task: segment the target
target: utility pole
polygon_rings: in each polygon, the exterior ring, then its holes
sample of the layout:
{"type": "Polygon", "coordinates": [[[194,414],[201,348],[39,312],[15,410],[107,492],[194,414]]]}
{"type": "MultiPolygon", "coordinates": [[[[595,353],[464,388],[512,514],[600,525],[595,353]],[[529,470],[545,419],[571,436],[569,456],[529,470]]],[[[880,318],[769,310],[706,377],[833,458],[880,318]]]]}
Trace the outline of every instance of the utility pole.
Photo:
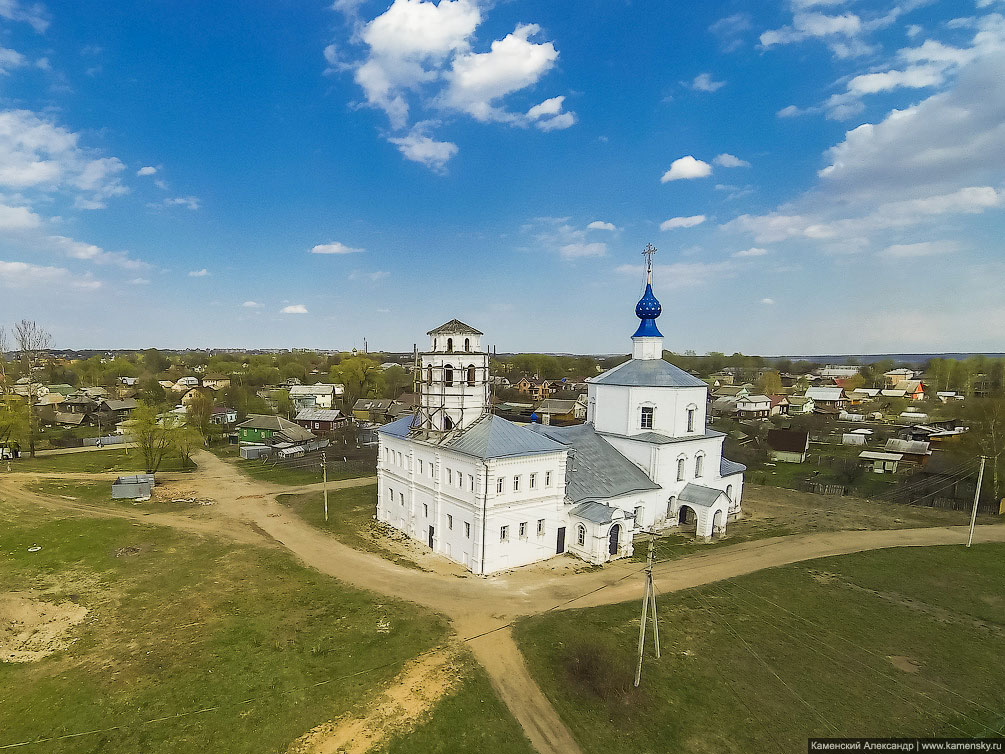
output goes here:
{"type": "Polygon", "coordinates": [[[654,555],[654,533],[650,531],[649,547],[647,561],[645,594],[643,599],[638,648],[638,660],[634,684],[636,688],[640,685],[645,636],[648,611],[652,611],[653,632],[656,657],[660,658],[660,652],[656,606],[655,588],[653,582],[652,571],[654,555]]]}
{"type": "Polygon", "coordinates": [[[328,513],[328,498],[326,453],[322,449],[321,457],[323,469],[323,484],[324,506],[324,519],[327,523],[329,518],[328,513]]]}
{"type": "Polygon", "coordinates": [[[979,497],[981,489],[984,470],[987,457],[982,455],[975,494],[970,525],[970,529],[967,547],[971,546],[973,538],[976,520],[979,497]]]}

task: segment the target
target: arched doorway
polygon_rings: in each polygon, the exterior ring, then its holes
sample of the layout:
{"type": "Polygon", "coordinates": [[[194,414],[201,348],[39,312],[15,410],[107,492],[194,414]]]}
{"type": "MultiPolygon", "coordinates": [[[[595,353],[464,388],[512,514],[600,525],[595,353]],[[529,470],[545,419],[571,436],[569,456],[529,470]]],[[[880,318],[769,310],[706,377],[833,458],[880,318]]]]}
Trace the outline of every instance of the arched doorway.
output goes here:
{"type": "Polygon", "coordinates": [[[609,555],[615,555],[618,553],[621,528],[619,524],[615,524],[610,528],[609,541],[609,555]]]}
{"type": "Polygon", "coordinates": [[[724,531],[724,516],[722,510],[716,510],[713,517],[712,530],[712,537],[721,537],[724,531]]]}
{"type": "Polygon", "coordinates": [[[726,496],[731,503],[733,502],[733,485],[727,485],[725,492],[726,496]]]}
{"type": "Polygon", "coordinates": [[[670,496],[668,500],[666,511],[665,520],[669,525],[671,523],[675,505],[676,501],[676,496],[670,496]]]}
{"type": "Polygon", "coordinates": [[[686,505],[682,505],[679,510],[678,517],[678,524],[682,531],[694,532],[697,528],[697,514],[694,509],[686,505]]]}

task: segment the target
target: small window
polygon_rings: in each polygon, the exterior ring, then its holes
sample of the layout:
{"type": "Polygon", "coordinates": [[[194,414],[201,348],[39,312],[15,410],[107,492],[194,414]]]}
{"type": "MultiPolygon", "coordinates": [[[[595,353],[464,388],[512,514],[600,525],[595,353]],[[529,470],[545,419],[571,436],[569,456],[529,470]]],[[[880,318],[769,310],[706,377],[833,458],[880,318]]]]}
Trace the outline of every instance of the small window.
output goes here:
{"type": "Polygon", "coordinates": [[[427,380],[426,378],[427,385],[432,385],[433,379],[433,368],[431,364],[427,368],[427,380]]]}
{"type": "Polygon", "coordinates": [[[500,529],[500,541],[507,541],[509,538],[509,526],[502,526],[500,529]]]}
{"type": "Polygon", "coordinates": [[[474,365],[470,365],[467,370],[467,384],[472,387],[476,385],[476,369],[474,365]]]}
{"type": "Polygon", "coordinates": [[[423,504],[424,513],[424,517],[428,519],[428,504],[423,504]]]}
{"type": "Polygon", "coordinates": [[[447,483],[452,485],[453,481],[453,474],[452,470],[448,469],[446,471],[447,479],[447,483]]]}
{"type": "Polygon", "coordinates": [[[447,517],[447,528],[452,531],[453,525],[453,520],[452,515],[448,514],[447,517]]]}
{"type": "Polygon", "coordinates": [[[459,472],[458,471],[457,480],[457,487],[463,489],[463,473],[459,472]]]}
{"type": "Polygon", "coordinates": [[[465,352],[470,352],[470,340],[469,338],[465,338],[464,343],[464,348],[465,352]]]}
{"type": "Polygon", "coordinates": [[[423,462],[420,458],[417,463],[418,463],[418,473],[421,474],[423,473],[423,462]]]}
{"type": "Polygon", "coordinates": [[[429,474],[430,478],[434,478],[435,476],[435,465],[432,461],[429,464],[429,474]]]}
{"type": "Polygon", "coordinates": [[[684,481],[685,469],[685,458],[679,458],[677,466],[677,481],[684,481]]]}
{"type": "Polygon", "coordinates": [[[475,479],[473,475],[469,475],[469,484],[470,492],[475,492],[475,479]]]}
{"type": "Polygon", "coordinates": [[[387,491],[388,502],[393,502],[394,495],[393,490],[394,489],[388,488],[387,491]]]}
{"type": "Polygon", "coordinates": [[[542,537],[545,533],[545,519],[537,519],[537,535],[542,537]]]}
{"type": "Polygon", "coordinates": [[[642,526],[643,512],[643,506],[636,506],[634,509],[634,514],[635,524],[638,528],[642,526]]]}
{"type": "Polygon", "coordinates": [[[654,408],[650,406],[644,406],[641,408],[640,427],[643,429],[653,429],[653,422],[654,408]]]}
{"type": "Polygon", "coordinates": [[[399,493],[399,502],[400,506],[404,506],[404,497],[403,493],[399,493]]]}
{"type": "Polygon", "coordinates": [[[503,492],[504,480],[501,476],[497,480],[496,491],[497,489],[497,494],[501,494],[503,492]]]}
{"type": "Polygon", "coordinates": [[[471,533],[471,525],[469,522],[465,522],[464,526],[465,528],[465,537],[470,539],[471,533]]]}
{"type": "Polygon", "coordinates": [[[536,482],[537,474],[532,472],[529,476],[529,489],[536,489],[536,482]]]}
{"type": "Polygon", "coordinates": [[[519,525],[519,536],[524,539],[527,535],[527,523],[522,521],[519,525]]]}
{"type": "Polygon", "coordinates": [[[698,455],[695,460],[695,478],[701,478],[703,471],[703,455],[698,455]]]}
{"type": "Polygon", "coordinates": [[[693,432],[694,430],[695,408],[688,408],[687,413],[687,432],[693,432]]]}
{"type": "Polygon", "coordinates": [[[517,475],[513,477],[513,491],[517,493],[520,489],[521,477],[517,475]]]}
{"type": "Polygon", "coordinates": [[[577,542],[580,547],[585,546],[586,532],[586,528],[581,523],[577,528],[577,542]]]}
{"type": "Polygon", "coordinates": [[[448,364],[443,367],[444,377],[444,382],[445,386],[453,386],[453,370],[452,365],[448,364]]]}
{"type": "Polygon", "coordinates": [[[552,483],[552,472],[548,470],[545,474],[545,485],[546,487],[550,487],[552,483]]]}

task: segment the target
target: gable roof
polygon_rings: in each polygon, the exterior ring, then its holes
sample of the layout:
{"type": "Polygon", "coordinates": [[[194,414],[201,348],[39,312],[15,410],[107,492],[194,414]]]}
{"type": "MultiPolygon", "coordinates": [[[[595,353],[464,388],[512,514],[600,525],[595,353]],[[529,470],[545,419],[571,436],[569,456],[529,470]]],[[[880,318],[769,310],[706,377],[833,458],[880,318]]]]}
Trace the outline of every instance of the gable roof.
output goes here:
{"type": "Polygon", "coordinates": [[[778,429],[772,429],[767,432],[766,442],[770,448],[777,451],[788,452],[803,453],[807,451],[809,440],[809,434],[805,431],[778,429]]]}
{"type": "MultiPolygon", "coordinates": [[[[514,457],[566,451],[566,446],[532,430],[491,414],[485,414],[464,429],[446,434],[438,446],[449,450],[483,459],[514,457]]],[[[409,414],[379,428],[378,433],[405,439],[411,434],[413,415],[409,414]]]]}
{"type": "Polygon", "coordinates": [[[460,334],[483,335],[484,333],[456,319],[453,319],[427,332],[427,335],[452,334],[460,334]]]}
{"type": "Polygon", "coordinates": [[[598,524],[603,524],[611,522],[614,519],[615,509],[605,504],[593,501],[588,501],[576,506],[569,511],[570,515],[598,524]]]}
{"type": "Polygon", "coordinates": [[[714,505],[720,497],[726,494],[721,490],[700,485],[693,483],[687,483],[678,496],[679,501],[708,508],[714,505]]]}
{"type": "Polygon", "coordinates": [[[535,411],[541,413],[545,413],[564,414],[573,412],[576,408],[582,404],[575,400],[553,399],[546,399],[536,407],[535,411]]]}
{"type": "Polygon", "coordinates": [[[562,427],[533,425],[533,431],[562,444],[573,451],[567,466],[566,498],[573,502],[612,498],[636,492],[661,489],[645,473],[608,443],[590,424],[562,427]]]}
{"type": "Polygon", "coordinates": [[[724,457],[720,457],[720,477],[724,477],[744,472],[747,467],[743,464],[729,460],[724,457]]]}
{"type": "Polygon", "coordinates": [[[587,379],[589,383],[609,385],[661,387],[698,387],[707,389],[708,385],[702,380],[661,359],[631,359],[595,377],[587,379]]]}
{"type": "Polygon", "coordinates": [[[343,417],[341,413],[338,409],[321,409],[310,408],[300,410],[295,418],[298,421],[336,421],[343,417]]]}
{"type": "Polygon", "coordinates": [[[845,397],[843,389],[839,387],[809,387],[805,393],[805,397],[814,399],[814,401],[835,401],[840,400],[845,397]]]}

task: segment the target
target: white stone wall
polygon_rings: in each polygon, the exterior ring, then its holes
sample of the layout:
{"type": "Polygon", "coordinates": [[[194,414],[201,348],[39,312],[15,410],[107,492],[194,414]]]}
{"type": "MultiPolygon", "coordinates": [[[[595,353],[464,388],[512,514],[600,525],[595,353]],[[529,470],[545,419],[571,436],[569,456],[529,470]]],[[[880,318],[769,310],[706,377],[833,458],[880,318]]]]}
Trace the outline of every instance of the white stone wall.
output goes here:
{"type": "Polygon", "coordinates": [[[588,389],[588,399],[592,414],[588,418],[598,431],[624,435],[631,435],[651,431],[671,437],[700,436],[705,433],[707,387],[684,388],[634,387],[597,384],[590,383],[588,389]],[[653,424],[652,429],[641,427],[642,406],[653,407],[653,424]],[[692,432],[687,431],[688,409],[693,409],[692,432]]]}

